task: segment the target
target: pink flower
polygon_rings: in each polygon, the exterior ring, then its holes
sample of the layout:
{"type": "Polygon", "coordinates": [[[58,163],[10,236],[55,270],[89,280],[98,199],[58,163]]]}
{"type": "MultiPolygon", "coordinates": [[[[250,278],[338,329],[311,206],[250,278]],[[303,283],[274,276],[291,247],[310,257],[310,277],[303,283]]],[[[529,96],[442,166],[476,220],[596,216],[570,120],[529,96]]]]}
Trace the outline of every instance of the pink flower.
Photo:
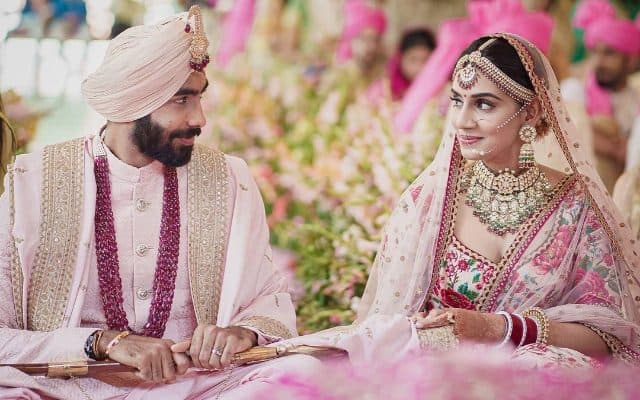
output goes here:
{"type": "Polygon", "coordinates": [[[587,271],[581,268],[577,269],[575,278],[577,283],[577,285],[584,294],[580,296],[578,302],[583,304],[614,303],[614,300],[607,289],[604,279],[597,273],[593,271],[587,271]]]}
{"type": "Polygon", "coordinates": [[[556,268],[564,257],[574,232],[574,228],[566,225],[561,225],[555,235],[554,239],[548,247],[540,253],[535,256],[533,260],[533,266],[539,274],[543,275],[556,268]]]}
{"type": "Polygon", "coordinates": [[[558,231],[555,236],[556,241],[561,241],[565,246],[566,247],[571,240],[573,236],[575,229],[567,225],[561,225],[558,230],[558,231]]]}
{"type": "Polygon", "coordinates": [[[605,255],[604,253],[603,260],[604,264],[608,266],[613,266],[614,262],[614,259],[612,254],[610,253],[606,253],[605,255]]]}
{"type": "Polygon", "coordinates": [[[464,259],[460,260],[459,260],[457,264],[457,268],[461,271],[468,271],[469,267],[469,266],[468,262],[464,259]]]}

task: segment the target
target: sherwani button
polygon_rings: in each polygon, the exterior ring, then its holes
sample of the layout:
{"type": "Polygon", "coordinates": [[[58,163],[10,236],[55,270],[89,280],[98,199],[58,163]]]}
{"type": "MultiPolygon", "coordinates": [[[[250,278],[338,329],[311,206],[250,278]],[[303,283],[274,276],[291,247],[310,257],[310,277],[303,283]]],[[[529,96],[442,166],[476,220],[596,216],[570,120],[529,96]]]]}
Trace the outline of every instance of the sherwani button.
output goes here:
{"type": "Polygon", "coordinates": [[[143,257],[146,256],[150,247],[144,244],[139,244],[141,245],[136,246],[135,252],[139,257],[143,257]]]}
{"type": "Polygon", "coordinates": [[[146,201],[143,199],[138,199],[136,202],[136,207],[137,211],[142,212],[146,211],[150,203],[146,201]]]}
{"type": "Polygon", "coordinates": [[[138,287],[140,288],[137,288],[136,293],[137,298],[141,300],[147,300],[149,297],[151,293],[151,291],[143,288],[142,287],[138,287]]]}

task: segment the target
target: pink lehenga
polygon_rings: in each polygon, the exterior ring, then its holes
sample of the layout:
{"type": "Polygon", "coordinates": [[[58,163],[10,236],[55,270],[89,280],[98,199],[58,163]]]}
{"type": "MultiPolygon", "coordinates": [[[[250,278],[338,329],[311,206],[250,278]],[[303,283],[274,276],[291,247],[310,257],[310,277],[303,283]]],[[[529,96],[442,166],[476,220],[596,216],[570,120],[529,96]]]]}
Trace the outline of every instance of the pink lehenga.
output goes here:
{"type": "MultiPolygon", "coordinates": [[[[547,59],[534,45],[515,35],[499,34],[515,48],[532,81],[549,129],[543,144],[536,149],[536,159],[539,163],[562,156],[564,178],[556,187],[552,199],[521,226],[508,250],[499,262],[493,262],[469,249],[453,235],[462,174],[468,162],[463,159],[452,127],[448,124],[435,160],[403,194],[387,226],[358,311],[358,320],[353,326],[337,328],[293,339],[288,343],[338,347],[347,351],[352,363],[366,363],[383,359],[398,359],[423,347],[452,348],[458,340],[443,329],[417,330],[409,318],[416,313],[435,307],[453,307],[479,311],[520,313],[532,307],[541,307],[551,321],[583,324],[598,334],[607,344],[613,357],[634,364],[639,361],[640,341],[638,319],[638,302],[640,298],[638,245],[633,234],[615,207],[595,169],[582,151],[579,135],[561,101],[559,85],[547,59]]],[[[535,344],[516,349],[514,356],[536,366],[597,366],[598,361],[572,350],[548,345],[535,344]]]]}

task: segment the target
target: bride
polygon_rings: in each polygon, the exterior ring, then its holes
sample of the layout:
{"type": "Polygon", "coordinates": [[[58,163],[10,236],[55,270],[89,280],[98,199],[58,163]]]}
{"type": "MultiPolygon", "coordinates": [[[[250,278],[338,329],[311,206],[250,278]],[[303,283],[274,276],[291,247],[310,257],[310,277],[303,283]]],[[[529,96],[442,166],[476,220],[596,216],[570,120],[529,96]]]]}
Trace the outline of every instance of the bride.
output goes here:
{"type": "Polygon", "coordinates": [[[637,302],[640,298],[637,274],[638,248],[630,229],[624,223],[595,170],[583,153],[578,134],[562,103],[557,80],[545,56],[529,42],[512,34],[497,34],[475,40],[460,56],[454,72],[447,129],[435,160],[404,193],[387,226],[358,311],[358,322],[348,327],[340,327],[293,339],[288,344],[334,346],[347,351],[352,362],[366,362],[384,357],[397,357],[420,348],[449,348],[462,341],[514,348],[514,357],[530,361],[534,365],[589,366],[611,356],[635,364],[640,350],[637,302]],[[545,159],[557,159],[560,155],[565,162],[562,172],[545,166],[545,159]],[[543,140],[544,155],[535,153],[532,143],[543,140]]]}

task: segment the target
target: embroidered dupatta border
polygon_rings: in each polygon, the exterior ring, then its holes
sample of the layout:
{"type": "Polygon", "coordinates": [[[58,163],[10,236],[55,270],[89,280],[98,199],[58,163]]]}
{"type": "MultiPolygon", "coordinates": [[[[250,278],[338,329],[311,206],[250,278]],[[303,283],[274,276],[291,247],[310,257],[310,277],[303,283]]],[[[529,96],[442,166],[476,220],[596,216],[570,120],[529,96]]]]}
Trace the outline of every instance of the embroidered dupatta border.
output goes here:
{"type": "Polygon", "coordinates": [[[432,268],[431,278],[427,292],[420,310],[424,309],[429,300],[436,282],[438,278],[448,239],[453,228],[451,222],[454,216],[455,209],[449,206],[458,189],[460,171],[464,162],[459,147],[457,137],[454,140],[451,161],[450,159],[449,175],[447,180],[446,191],[443,204],[441,223],[436,244],[433,267],[432,268]]]}
{"type": "Polygon", "coordinates": [[[230,224],[229,195],[229,166],[224,154],[216,150],[200,145],[195,145],[192,158],[188,166],[188,254],[189,274],[192,299],[197,321],[201,324],[216,324],[221,293],[230,224]]]}
{"type": "Polygon", "coordinates": [[[9,200],[9,227],[11,230],[11,246],[10,250],[11,258],[11,280],[13,295],[14,307],[16,315],[16,326],[20,329],[24,329],[23,310],[23,291],[24,279],[21,262],[17,248],[15,239],[13,236],[13,231],[15,224],[15,193],[14,164],[8,166],[8,177],[11,196],[9,200]]]}
{"type": "Polygon", "coordinates": [[[616,359],[633,366],[640,366],[640,355],[623,344],[617,337],[589,324],[583,324],[588,328],[598,335],[605,342],[611,353],[614,359],[616,359]]]}
{"type": "Polygon", "coordinates": [[[61,326],[69,298],[79,245],[80,223],[84,190],[84,138],[78,138],[70,141],[45,147],[42,162],[41,205],[40,214],[39,241],[35,256],[28,295],[27,329],[37,331],[50,331],[61,326]]]}

